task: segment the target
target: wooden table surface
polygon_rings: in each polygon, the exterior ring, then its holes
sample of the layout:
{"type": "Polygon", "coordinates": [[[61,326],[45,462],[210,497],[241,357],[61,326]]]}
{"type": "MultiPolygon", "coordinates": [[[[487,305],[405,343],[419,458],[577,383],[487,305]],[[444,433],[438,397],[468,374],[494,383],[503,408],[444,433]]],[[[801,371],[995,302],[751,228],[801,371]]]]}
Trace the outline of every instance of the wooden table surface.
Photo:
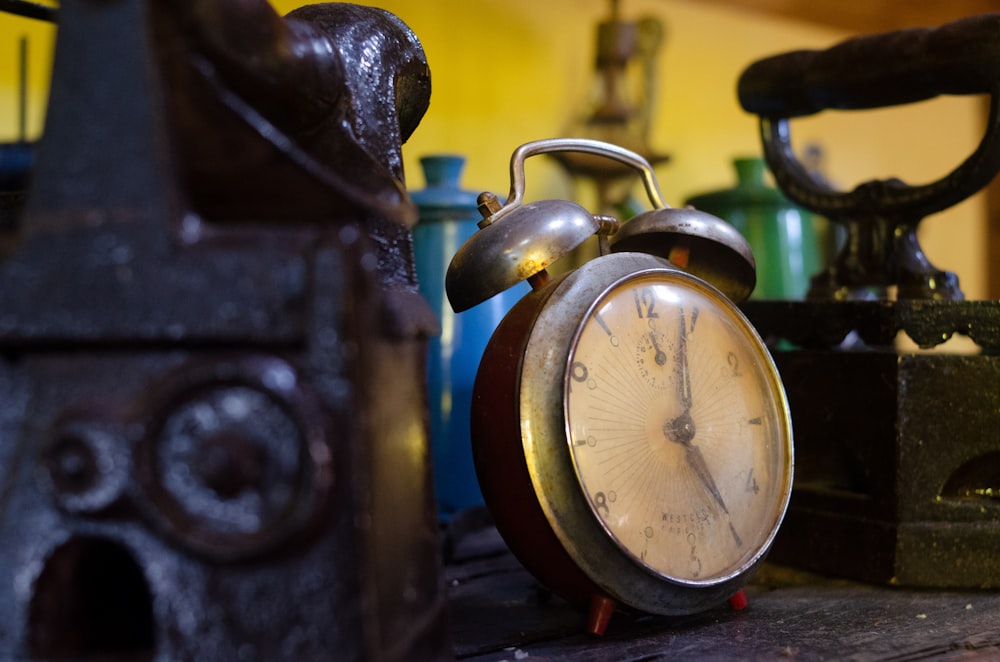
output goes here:
{"type": "Polygon", "coordinates": [[[445,579],[449,590],[454,652],[458,660],[490,661],[507,660],[641,661],[662,660],[1000,660],[1000,592],[933,591],[871,585],[822,577],[767,563],[747,589],[748,607],[737,612],[724,605],[705,613],[681,618],[614,616],[603,638],[584,633],[585,612],[544,590],[510,553],[495,530],[483,519],[478,526],[467,527],[446,552],[445,579]]]}

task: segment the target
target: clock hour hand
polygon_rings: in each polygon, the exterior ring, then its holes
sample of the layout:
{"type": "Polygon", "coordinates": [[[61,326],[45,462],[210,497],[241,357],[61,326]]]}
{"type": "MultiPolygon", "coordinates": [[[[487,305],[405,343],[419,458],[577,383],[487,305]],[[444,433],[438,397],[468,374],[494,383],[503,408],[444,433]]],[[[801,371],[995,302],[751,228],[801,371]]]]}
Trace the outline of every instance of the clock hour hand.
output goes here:
{"type": "Polygon", "coordinates": [[[649,335],[652,346],[655,351],[654,360],[657,366],[662,366],[666,364],[667,358],[666,354],[659,345],[654,331],[650,331],[649,335]]]}
{"type": "Polygon", "coordinates": [[[704,459],[700,449],[689,441],[685,445],[685,459],[688,465],[698,477],[724,513],[728,515],[728,510],[721,494],[717,487],[704,459]]]}

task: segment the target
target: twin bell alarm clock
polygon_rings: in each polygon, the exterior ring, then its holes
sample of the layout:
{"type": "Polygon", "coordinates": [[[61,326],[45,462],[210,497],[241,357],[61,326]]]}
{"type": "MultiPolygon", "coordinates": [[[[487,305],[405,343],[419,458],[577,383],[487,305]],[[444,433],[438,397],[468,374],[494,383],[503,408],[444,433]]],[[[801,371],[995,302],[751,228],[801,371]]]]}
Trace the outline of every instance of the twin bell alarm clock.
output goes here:
{"type": "Polygon", "coordinates": [[[766,346],[737,306],[755,287],[755,264],[747,241],[732,227],[708,213],[666,206],[651,166],[639,155],[608,143],[579,139],[551,139],[522,144],[511,157],[511,191],[505,204],[490,194],[480,195],[481,227],[455,253],[446,276],[446,293],[455,312],[466,310],[526,280],[532,288],[506,315],[487,344],[475,379],[471,409],[471,435],[476,472],[485,501],[511,551],[544,585],[571,601],[590,604],[588,631],[601,634],[615,609],[665,615],[687,614],[708,609],[738,594],[764,558],[781,523],[791,492],[793,468],[792,430],[785,393],[766,346]],[[524,203],[524,160],[533,155],[569,151],[617,161],[639,172],[653,208],[623,223],[562,199],[524,203]],[[557,277],[546,268],[596,234],[600,255],[557,277]]]}

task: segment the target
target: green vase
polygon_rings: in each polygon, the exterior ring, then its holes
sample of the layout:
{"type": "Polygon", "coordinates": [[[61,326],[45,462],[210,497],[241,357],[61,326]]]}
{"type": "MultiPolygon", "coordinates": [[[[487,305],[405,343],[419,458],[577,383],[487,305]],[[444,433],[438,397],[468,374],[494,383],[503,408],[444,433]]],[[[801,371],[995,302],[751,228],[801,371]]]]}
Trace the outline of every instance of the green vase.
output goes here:
{"type": "Polygon", "coordinates": [[[823,267],[823,242],[825,220],[793,204],[778,190],[765,184],[766,163],[760,158],[738,158],[733,161],[737,176],[737,185],[733,188],[696,195],[688,199],[686,203],[729,222],[748,239],[755,257],[757,268],[757,284],[751,299],[800,299],[805,296],[811,277],[823,267]]]}

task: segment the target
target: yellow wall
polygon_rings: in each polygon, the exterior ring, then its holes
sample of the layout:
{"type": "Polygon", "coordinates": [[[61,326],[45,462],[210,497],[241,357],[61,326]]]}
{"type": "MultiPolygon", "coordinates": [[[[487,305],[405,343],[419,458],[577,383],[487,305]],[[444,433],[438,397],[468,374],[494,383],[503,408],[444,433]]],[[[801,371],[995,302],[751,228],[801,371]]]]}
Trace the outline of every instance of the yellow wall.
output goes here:
{"type": "Polygon", "coordinates": [[[54,24],[0,13],[0,141],[13,141],[19,139],[20,39],[26,37],[28,45],[28,72],[27,121],[26,132],[29,139],[37,138],[41,134],[48,89],[48,83],[52,62],[52,46],[56,31],[54,24]]]}
{"type": "MultiPolygon", "coordinates": [[[[607,12],[607,0],[385,0],[375,3],[405,20],[422,41],[431,66],[433,86],[431,109],[404,151],[410,188],[423,187],[416,159],[429,153],[456,152],[469,157],[464,182],[467,188],[507,191],[509,153],[522,142],[558,135],[586,94],[592,74],[594,28],[607,12]]],[[[656,118],[651,137],[653,148],[670,153],[673,160],[657,170],[668,203],[679,204],[689,195],[732,185],[731,157],[760,153],[756,120],[739,109],[734,88],[741,69],[757,58],[798,48],[826,48],[850,35],[810,24],[765,18],[753,12],[720,9],[691,0],[621,0],[624,19],[653,15],[663,21],[667,32],[659,64],[660,78],[656,118]]],[[[828,176],[844,186],[875,177],[898,176],[915,184],[938,178],[971,153],[982,134],[981,100],[970,98],[947,98],[901,108],[859,113],[827,113],[792,123],[797,145],[818,141],[826,150],[828,176]]],[[[934,263],[958,272],[968,297],[984,297],[986,287],[985,220],[983,198],[979,196],[925,222],[921,232],[925,248],[934,263]]],[[[528,161],[528,197],[587,196],[545,158],[528,161]]],[[[0,55],[0,139],[11,139],[14,129],[12,89],[17,88],[12,56],[0,55]]],[[[0,45],[11,44],[24,25],[44,34],[48,26],[0,15],[0,45]]],[[[34,75],[50,63],[41,45],[33,42],[34,75]]],[[[282,13],[302,3],[290,0],[272,2],[282,13]]],[[[43,85],[34,79],[33,94],[41,97],[43,85]]]]}

